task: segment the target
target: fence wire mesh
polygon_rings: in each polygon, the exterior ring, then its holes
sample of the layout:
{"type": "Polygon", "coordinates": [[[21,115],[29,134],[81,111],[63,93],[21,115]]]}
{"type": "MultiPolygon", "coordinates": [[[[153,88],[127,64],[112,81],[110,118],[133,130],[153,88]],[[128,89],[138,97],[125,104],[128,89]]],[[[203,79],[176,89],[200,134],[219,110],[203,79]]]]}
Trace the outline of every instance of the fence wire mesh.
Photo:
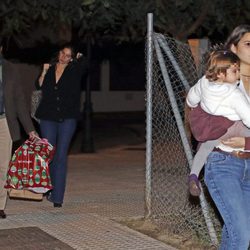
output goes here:
{"type": "MultiPolygon", "coordinates": [[[[204,218],[202,209],[198,198],[193,198],[188,194],[187,178],[190,170],[189,163],[184,148],[174,114],[169,95],[161,68],[159,64],[158,57],[156,52],[155,43],[152,43],[152,62],[152,79],[151,86],[148,86],[151,96],[151,114],[146,114],[151,116],[151,127],[150,144],[151,162],[146,174],[150,179],[150,185],[146,185],[147,193],[150,193],[150,200],[149,217],[153,219],[158,225],[170,232],[188,237],[197,237],[205,242],[211,241],[211,236],[204,218]]],[[[204,61],[203,57],[194,59],[189,45],[168,37],[161,34],[153,33],[153,40],[160,44],[162,55],[169,79],[184,127],[187,128],[187,122],[185,118],[185,100],[186,94],[190,86],[194,85],[204,72],[204,61]],[[168,51],[161,47],[165,44],[168,48],[168,51]]],[[[208,211],[217,235],[221,228],[220,222],[211,200],[204,186],[206,201],[208,201],[208,211]]],[[[200,51],[200,55],[203,55],[205,51],[200,51]]],[[[191,142],[190,135],[187,133],[190,142],[191,142]]]]}

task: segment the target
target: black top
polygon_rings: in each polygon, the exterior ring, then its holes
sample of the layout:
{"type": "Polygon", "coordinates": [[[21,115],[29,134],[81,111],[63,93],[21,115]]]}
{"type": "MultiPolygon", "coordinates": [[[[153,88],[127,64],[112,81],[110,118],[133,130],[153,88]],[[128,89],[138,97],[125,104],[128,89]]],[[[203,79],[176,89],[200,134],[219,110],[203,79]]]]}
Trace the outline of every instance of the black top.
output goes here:
{"type": "Polygon", "coordinates": [[[36,88],[42,90],[42,99],[40,103],[36,112],[35,116],[39,119],[61,122],[65,119],[78,119],[80,115],[80,107],[81,85],[81,81],[82,77],[86,72],[87,67],[86,58],[82,57],[77,61],[75,61],[69,64],[65,69],[61,77],[57,83],[55,76],[56,65],[52,65],[48,70],[44,78],[42,86],[40,88],[38,81],[36,83],[36,88]]]}

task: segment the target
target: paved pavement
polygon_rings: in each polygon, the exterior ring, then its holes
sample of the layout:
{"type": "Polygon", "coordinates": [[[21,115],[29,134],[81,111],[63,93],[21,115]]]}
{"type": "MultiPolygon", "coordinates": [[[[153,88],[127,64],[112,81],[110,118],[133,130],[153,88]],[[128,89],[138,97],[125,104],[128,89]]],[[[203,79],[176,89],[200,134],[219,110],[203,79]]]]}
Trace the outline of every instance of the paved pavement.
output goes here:
{"type": "Polygon", "coordinates": [[[70,151],[66,194],[64,203],[62,208],[55,208],[45,199],[41,201],[29,201],[9,199],[6,208],[7,218],[0,221],[0,249],[59,249],[108,250],[172,250],[173,248],[163,243],[131,229],[119,223],[120,219],[140,218],[144,216],[145,158],[145,143],[144,124],[136,122],[124,122],[107,126],[95,126],[93,133],[96,153],[80,153],[80,147],[82,135],[80,131],[77,132],[70,151]],[[12,229],[15,237],[11,234],[11,230],[5,229],[12,229]],[[15,227],[20,231],[13,231],[15,227]]]}

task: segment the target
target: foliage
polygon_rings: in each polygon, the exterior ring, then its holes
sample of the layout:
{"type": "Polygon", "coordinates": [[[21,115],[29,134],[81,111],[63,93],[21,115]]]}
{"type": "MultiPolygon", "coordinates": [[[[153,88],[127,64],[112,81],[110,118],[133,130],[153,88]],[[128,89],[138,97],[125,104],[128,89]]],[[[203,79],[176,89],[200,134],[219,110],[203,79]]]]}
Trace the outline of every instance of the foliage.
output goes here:
{"type": "Polygon", "coordinates": [[[17,33],[29,31],[32,26],[34,22],[41,21],[49,24],[53,28],[57,27],[59,23],[69,24],[81,18],[81,14],[76,7],[82,1],[76,0],[72,1],[64,0],[22,0],[17,1],[13,0],[6,0],[0,2],[1,33],[4,35],[10,35],[13,33],[17,33]]]}
{"type": "Polygon", "coordinates": [[[143,40],[145,36],[146,26],[146,16],[148,12],[153,7],[152,1],[138,1],[132,0],[121,1],[113,0],[90,0],[89,4],[82,4],[81,8],[83,12],[83,16],[79,23],[78,36],[83,39],[90,38],[95,41],[100,43],[111,40],[117,42],[125,42],[130,41],[137,42],[143,40]]]}
{"type": "Polygon", "coordinates": [[[172,35],[178,39],[183,40],[194,34],[198,37],[201,37],[205,35],[209,37],[214,33],[224,35],[232,30],[236,26],[240,24],[249,22],[250,18],[250,2],[246,0],[214,0],[210,1],[206,0],[156,0],[156,7],[155,11],[156,15],[155,20],[155,26],[161,31],[172,35]]]}
{"type": "Polygon", "coordinates": [[[81,20],[79,20],[78,27],[79,27],[78,31],[78,35],[82,38],[89,37],[96,40],[108,38],[110,36],[114,35],[120,24],[121,20],[121,13],[122,7],[121,9],[122,4],[120,1],[116,4],[116,0],[111,0],[97,1],[93,0],[86,4],[82,4],[81,8],[83,16],[81,20]]]}
{"type": "MultiPolygon", "coordinates": [[[[60,40],[60,32],[70,29],[71,25],[81,18],[81,13],[76,6],[81,4],[82,0],[67,1],[69,0],[21,0],[17,1],[13,0],[5,0],[0,2],[0,33],[2,37],[9,38],[13,38],[17,41],[21,42],[24,46],[34,45],[34,43],[42,39],[57,42],[57,37],[58,35],[60,40]]],[[[69,37],[69,34],[65,35],[69,37]]]]}
{"type": "Polygon", "coordinates": [[[146,13],[150,12],[154,12],[154,26],[156,30],[169,34],[179,39],[185,39],[191,35],[202,36],[205,34],[210,35],[216,32],[222,34],[239,24],[249,22],[250,18],[250,0],[174,0],[126,0],[122,1],[112,0],[20,0],[2,0],[0,3],[0,36],[7,38],[13,38],[24,46],[32,46],[32,44],[46,40],[57,43],[63,40],[70,40],[72,33],[82,40],[90,39],[94,42],[101,43],[105,41],[111,41],[120,42],[129,41],[138,42],[145,39],[146,27],[146,13]]]}
{"type": "Polygon", "coordinates": [[[155,11],[156,15],[155,26],[162,32],[168,33],[179,39],[185,38],[199,27],[207,16],[209,9],[211,5],[209,1],[205,0],[166,0],[156,0],[156,7],[155,11]]]}

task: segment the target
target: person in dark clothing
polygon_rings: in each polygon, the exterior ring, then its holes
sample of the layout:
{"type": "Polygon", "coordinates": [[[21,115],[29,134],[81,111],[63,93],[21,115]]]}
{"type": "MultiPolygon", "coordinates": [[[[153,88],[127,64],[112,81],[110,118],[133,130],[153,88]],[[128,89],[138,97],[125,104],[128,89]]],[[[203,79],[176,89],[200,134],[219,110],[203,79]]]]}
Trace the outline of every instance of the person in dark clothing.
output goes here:
{"type": "Polygon", "coordinates": [[[22,74],[23,73],[20,69],[17,64],[3,58],[2,53],[2,45],[0,48],[0,218],[4,219],[6,216],[4,210],[6,206],[7,196],[7,191],[4,187],[6,180],[6,176],[11,155],[13,142],[21,140],[21,134],[20,125],[21,125],[31,140],[38,136],[33,125],[32,120],[30,116],[29,109],[27,105],[27,101],[24,94],[22,74]]]}
{"type": "Polygon", "coordinates": [[[77,120],[80,116],[81,80],[87,69],[86,58],[79,53],[75,54],[73,47],[70,45],[66,45],[59,51],[56,62],[52,64],[44,64],[42,72],[36,83],[36,88],[42,90],[42,98],[35,115],[40,121],[40,130],[42,137],[47,138],[50,143],[55,146],[56,150],[54,157],[50,165],[50,172],[53,189],[47,196],[48,200],[54,203],[54,207],[61,207],[63,203],[64,195],[66,184],[67,162],[67,156],[68,150],[71,140],[76,128],[77,120]]]}

